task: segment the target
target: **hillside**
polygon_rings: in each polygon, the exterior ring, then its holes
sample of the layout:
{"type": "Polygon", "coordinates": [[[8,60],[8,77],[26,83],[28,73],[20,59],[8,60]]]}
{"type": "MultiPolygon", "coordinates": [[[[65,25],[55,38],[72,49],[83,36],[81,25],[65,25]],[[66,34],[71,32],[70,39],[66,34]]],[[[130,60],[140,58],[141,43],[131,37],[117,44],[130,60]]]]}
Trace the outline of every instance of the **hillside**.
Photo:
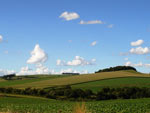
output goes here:
{"type": "Polygon", "coordinates": [[[105,87],[115,88],[128,87],[150,87],[150,76],[149,78],[147,77],[123,77],[119,78],[114,78],[101,80],[93,81],[84,83],[74,84],[76,85],[72,85],[70,86],[74,89],[76,89],[80,88],[85,90],[88,89],[93,90],[91,91],[96,92],[105,87]]]}
{"type": "Polygon", "coordinates": [[[40,88],[44,88],[56,86],[69,85],[77,84],[82,83],[86,83],[88,82],[101,80],[113,78],[128,77],[150,77],[150,75],[146,74],[138,73],[134,71],[116,71],[114,72],[104,72],[93,74],[78,75],[72,76],[66,76],[60,77],[62,76],[57,77],[53,76],[46,76],[49,78],[44,78],[44,80],[41,76],[41,78],[37,78],[36,80],[36,78],[29,80],[22,80],[6,81],[0,82],[0,87],[4,87],[3,86],[7,87],[9,86],[17,88],[25,88],[29,87],[40,88]],[[12,81],[15,84],[11,84],[12,81]],[[11,85],[6,85],[9,84],[11,85]]]}

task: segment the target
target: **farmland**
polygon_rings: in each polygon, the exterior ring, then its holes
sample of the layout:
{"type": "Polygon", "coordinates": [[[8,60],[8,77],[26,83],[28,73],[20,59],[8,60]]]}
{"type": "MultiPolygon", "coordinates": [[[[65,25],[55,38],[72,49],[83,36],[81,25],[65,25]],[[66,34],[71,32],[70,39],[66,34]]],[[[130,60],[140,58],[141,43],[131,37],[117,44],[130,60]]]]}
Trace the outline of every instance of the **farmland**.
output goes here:
{"type": "MultiPolygon", "coordinates": [[[[62,111],[62,113],[72,113],[72,112],[77,104],[81,104],[82,102],[61,101],[54,100],[41,98],[30,97],[26,96],[22,97],[10,95],[1,95],[0,98],[0,107],[1,111],[6,112],[19,112],[24,113],[28,112],[33,113],[59,113],[59,111],[62,111]]],[[[136,99],[132,100],[132,99],[130,100],[118,100],[100,101],[95,101],[85,102],[85,105],[87,112],[98,113],[129,113],[134,112],[143,113],[150,112],[150,99],[136,99]]]]}
{"type": "MultiPolygon", "coordinates": [[[[34,88],[47,89],[50,87],[69,85],[74,89],[85,89],[83,90],[90,89],[95,93],[97,92],[101,89],[105,87],[115,88],[120,87],[133,87],[131,86],[140,87],[150,87],[150,75],[148,74],[144,74],[133,71],[117,71],[115,72],[105,72],[93,74],[77,75],[39,75],[21,76],[17,77],[12,80],[6,80],[0,79],[0,87],[11,87],[15,88],[24,89],[29,87],[34,88]]],[[[25,112],[34,113],[60,113],[58,112],[65,113],[72,113],[77,105],[79,105],[83,102],[79,102],[64,100],[47,99],[47,98],[33,96],[10,94],[6,94],[2,93],[1,95],[0,93],[0,111],[3,112],[16,112],[27,113],[25,112]]],[[[137,112],[139,113],[150,112],[150,98],[145,98],[147,99],[142,98],[144,99],[132,99],[120,100],[122,99],[113,100],[101,101],[103,100],[98,101],[94,100],[84,102],[87,112],[85,113],[126,113],[137,112]]]]}
{"type": "Polygon", "coordinates": [[[127,77],[123,78],[119,78],[107,79],[95,81],[84,83],[77,84],[70,86],[75,89],[80,88],[85,90],[86,89],[90,89],[95,92],[99,91],[101,88],[108,87],[114,88],[119,87],[135,87],[133,86],[140,87],[150,87],[150,78],[144,77],[127,77]]]}
{"type": "Polygon", "coordinates": [[[143,74],[135,72],[125,71],[119,71],[115,72],[105,72],[93,74],[78,75],[72,76],[62,75],[58,76],[52,75],[42,76],[38,77],[34,76],[35,78],[25,78],[21,80],[4,81],[0,82],[0,87],[6,87],[10,86],[16,88],[25,88],[29,87],[38,88],[44,88],[58,86],[66,85],[70,85],[84,83],[88,83],[88,82],[92,83],[92,81],[96,81],[108,79],[114,78],[127,77],[150,77],[150,75],[148,74],[143,74]]]}
{"type": "Polygon", "coordinates": [[[55,76],[51,75],[52,76],[46,75],[30,75],[26,76],[22,76],[18,78],[22,78],[18,80],[16,79],[17,77],[14,78],[14,80],[7,81],[7,80],[0,79],[0,87],[11,87],[15,85],[17,85],[29,83],[41,81],[47,80],[51,80],[57,78],[62,78],[67,76],[65,75],[53,75],[55,76]]]}

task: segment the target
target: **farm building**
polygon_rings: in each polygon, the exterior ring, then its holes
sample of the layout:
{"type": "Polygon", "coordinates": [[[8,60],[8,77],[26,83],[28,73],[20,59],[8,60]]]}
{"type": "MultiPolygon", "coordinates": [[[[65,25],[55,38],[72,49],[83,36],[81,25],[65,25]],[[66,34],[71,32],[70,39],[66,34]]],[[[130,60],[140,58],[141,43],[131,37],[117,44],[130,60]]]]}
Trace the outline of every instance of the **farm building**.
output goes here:
{"type": "Polygon", "coordinates": [[[61,73],[64,75],[79,75],[79,73],[61,73]]]}

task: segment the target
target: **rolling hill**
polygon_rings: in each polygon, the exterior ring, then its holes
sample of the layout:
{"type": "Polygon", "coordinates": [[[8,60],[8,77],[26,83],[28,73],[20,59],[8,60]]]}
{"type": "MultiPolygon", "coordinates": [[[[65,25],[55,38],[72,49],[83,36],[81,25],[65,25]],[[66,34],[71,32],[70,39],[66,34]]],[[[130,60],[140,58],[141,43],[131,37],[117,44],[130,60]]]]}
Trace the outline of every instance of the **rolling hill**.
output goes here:
{"type": "MultiPolygon", "coordinates": [[[[32,78],[29,77],[25,79],[20,80],[4,81],[0,82],[0,87],[6,87],[23,88],[31,87],[36,88],[44,88],[58,86],[69,85],[73,85],[74,88],[76,84],[80,85],[75,87],[88,86],[90,85],[88,84],[93,84],[94,86],[92,87],[96,87],[97,82],[99,84],[100,84],[104,82],[104,80],[113,79],[119,79],[123,80],[123,78],[127,78],[132,77],[132,80],[129,80],[131,85],[133,80],[134,82],[134,78],[137,79],[137,78],[142,79],[144,78],[142,77],[150,77],[150,75],[149,74],[145,74],[139,73],[135,71],[131,70],[133,71],[120,71],[108,72],[104,72],[93,74],[76,75],[72,76],[56,76],[52,75],[46,76],[40,76],[39,78],[39,75],[32,77],[34,76],[31,76],[32,78]]],[[[112,80],[109,82],[112,83],[112,80]]],[[[140,80],[138,80],[139,82],[140,84],[140,80]]],[[[116,83],[114,80],[114,84],[116,83]]],[[[102,86],[106,86],[108,85],[104,85],[102,86]]],[[[109,84],[108,81],[107,84],[109,84]]],[[[149,84],[149,81],[148,82],[149,84]]]]}

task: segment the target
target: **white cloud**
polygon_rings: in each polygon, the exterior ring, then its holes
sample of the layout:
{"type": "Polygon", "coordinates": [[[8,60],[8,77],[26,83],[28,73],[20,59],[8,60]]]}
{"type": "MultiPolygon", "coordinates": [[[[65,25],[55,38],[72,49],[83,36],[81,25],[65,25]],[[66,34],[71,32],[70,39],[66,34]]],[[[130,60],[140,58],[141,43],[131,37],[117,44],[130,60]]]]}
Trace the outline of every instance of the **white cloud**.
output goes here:
{"type": "Polygon", "coordinates": [[[67,12],[63,12],[59,17],[59,18],[63,18],[68,21],[71,20],[78,19],[80,17],[79,14],[78,14],[74,12],[70,12],[70,13],[66,11],[67,12]]]}
{"type": "Polygon", "coordinates": [[[141,62],[140,62],[136,64],[133,63],[129,61],[125,63],[125,66],[129,66],[138,67],[145,67],[149,68],[150,66],[150,64],[145,64],[141,62]]]}
{"type": "Polygon", "coordinates": [[[17,75],[30,75],[43,74],[51,74],[51,70],[46,67],[45,66],[41,64],[37,64],[36,67],[36,69],[34,70],[29,68],[28,66],[24,67],[21,68],[20,72],[17,73],[17,75]]]}
{"type": "Polygon", "coordinates": [[[103,24],[105,23],[100,20],[98,20],[86,21],[81,20],[80,23],[81,24],[103,24]]]}
{"type": "Polygon", "coordinates": [[[16,72],[13,70],[8,70],[0,69],[0,76],[7,75],[8,74],[12,74],[16,72]]]}
{"type": "Polygon", "coordinates": [[[130,49],[130,53],[133,54],[140,54],[138,55],[146,54],[150,53],[150,48],[146,47],[145,48],[139,47],[135,48],[130,49]]]}
{"type": "Polygon", "coordinates": [[[141,40],[134,41],[136,42],[131,42],[131,46],[139,46],[143,44],[144,42],[144,41],[140,39],[141,40]]]}
{"type": "Polygon", "coordinates": [[[68,69],[62,69],[60,72],[60,74],[65,73],[74,73],[87,74],[89,73],[87,70],[81,71],[74,70],[70,68],[68,69]]]}
{"type": "Polygon", "coordinates": [[[63,69],[59,72],[62,73],[77,73],[79,72],[70,68],[68,69],[63,69]]]}
{"type": "Polygon", "coordinates": [[[27,66],[26,67],[22,67],[20,71],[20,72],[17,73],[17,75],[32,75],[36,74],[35,71],[34,71],[27,66]]]}
{"type": "Polygon", "coordinates": [[[71,60],[73,61],[68,61],[68,62],[60,60],[61,59],[57,60],[56,65],[61,66],[81,66],[90,65],[94,65],[96,61],[96,59],[92,59],[91,61],[88,61],[83,58],[79,56],[75,56],[75,59],[71,60]]]}
{"type": "Polygon", "coordinates": [[[46,61],[47,61],[48,57],[48,55],[43,51],[45,50],[42,50],[38,44],[36,44],[34,49],[31,53],[31,56],[27,61],[28,64],[35,64],[42,63],[46,61]]]}
{"type": "Polygon", "coordinates": [[[3,40],[3,36],[1,34],[0,36],[0,42],[4,41],[3,40]]]}
{"type": "Polygon", "coordinates": [[[150,66],[150,64],[144,64],[145,67],[149,68],[150,66]]]}
{"type": "Polygon", "coordinates": [[[114,24],[111,24],[106,27],[110,28],[113,28],[114,26],[114,24]]]}
{"type": "Polygon", "coordinates": [[[36,73],[39,74],[50,74],[51,72],[47,67],[41,64],[37,64],[36,67],[36,73]]]}
{"type": "Polygon", "coordinates": [[[59,59],[56,61],[56,65],[58,66],[62,66],[66,65],[65,61],[63,61],[59,59]]]}
{"type": "Polygon", "coordinates": [[[134,64],[129,61],[125,63],[125,66],[129,66],[138,67],[142,67],[143,65],[143,63],[141,62],[137,64],[134,64]]]}
{"type": "Polygon", "coordinates": [[[91,43],[91,46],[95,46],[97,43],[97,41],[95,41],[91,43]]]}
{"type": "MultiPolygon", "coordinates": [[[[87,70],[79,71],[71,69],[72,68],[66,69],[62,69],[59,71],[51,70],[44,66],[40,64],[38,65],[37,65],[35,70],[29,68],[28,66],[24,67],[21,68],[20,72],[16,73],[16,75],[30,75],[45,74],[50,74],[48,75],[55,74],[70,73],[75,73],[86,74],[89,72],[87,70]]],[[[1,70],[0,73],[1,75],[1,70]]]]}

